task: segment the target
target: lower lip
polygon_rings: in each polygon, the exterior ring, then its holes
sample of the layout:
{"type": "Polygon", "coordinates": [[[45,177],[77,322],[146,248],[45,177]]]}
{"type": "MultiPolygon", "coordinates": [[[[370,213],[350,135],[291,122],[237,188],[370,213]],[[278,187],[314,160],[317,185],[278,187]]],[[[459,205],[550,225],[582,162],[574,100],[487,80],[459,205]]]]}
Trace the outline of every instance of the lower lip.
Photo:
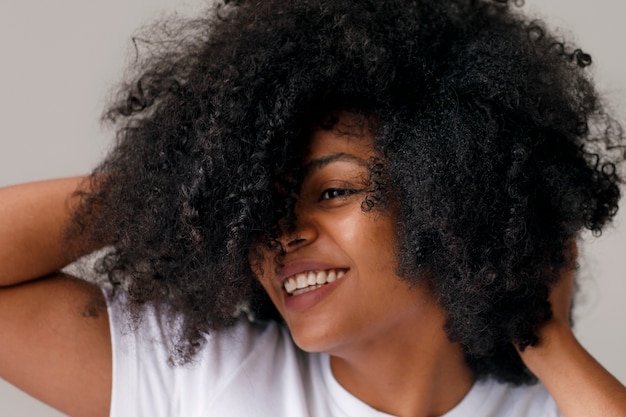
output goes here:
{"type": "Polygon", "coordinates": [[[320,302],[336,289],[346,277],[345,276],[333,282],[325,284],[318,288],[299,295],[290,295],[283,290],[286,311],[297,313],[308,309],[316,305],[320,302]]]}

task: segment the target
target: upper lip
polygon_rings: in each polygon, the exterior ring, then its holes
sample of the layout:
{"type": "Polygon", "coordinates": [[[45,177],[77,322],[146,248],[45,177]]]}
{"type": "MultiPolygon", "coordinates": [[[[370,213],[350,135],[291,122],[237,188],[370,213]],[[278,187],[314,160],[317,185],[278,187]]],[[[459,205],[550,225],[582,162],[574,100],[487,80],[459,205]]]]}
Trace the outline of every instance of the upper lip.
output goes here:
{"type": "Polygon", "coordinates": [[[340,267],[330,264],[326,262],[313,260],[300,260],[285,264],[278,272],[276,278],[280,285],[282,285],[286,279],[296,274],[308,271],[314,271],[334,269],[349,269],[345,267],[340,267]]]}

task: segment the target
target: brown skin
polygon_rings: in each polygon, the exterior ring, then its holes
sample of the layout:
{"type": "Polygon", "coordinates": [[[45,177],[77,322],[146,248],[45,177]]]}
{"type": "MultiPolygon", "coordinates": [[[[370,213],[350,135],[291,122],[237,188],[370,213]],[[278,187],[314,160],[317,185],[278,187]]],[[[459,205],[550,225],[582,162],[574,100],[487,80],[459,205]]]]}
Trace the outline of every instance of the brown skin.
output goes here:
{"type": "Polygon", "coordinates": [[[82,177],[69,178],[29,183],[2,189],[0,209],[0,263],[0,286],[4,286],[19,283],[57,271],[81,255],[89,251],[85,249],[81,251],[77,248],[68,251],[62,243],[64,229],[76,201],[70,197],[74,190],[78,189],[83,181],[82,177]]]}

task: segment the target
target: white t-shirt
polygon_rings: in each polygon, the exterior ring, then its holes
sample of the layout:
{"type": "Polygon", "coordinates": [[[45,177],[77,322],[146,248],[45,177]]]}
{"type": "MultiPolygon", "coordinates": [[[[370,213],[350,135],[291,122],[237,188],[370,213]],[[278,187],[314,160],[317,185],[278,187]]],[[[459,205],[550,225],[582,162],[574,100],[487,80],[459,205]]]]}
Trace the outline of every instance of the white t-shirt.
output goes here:
{"type": "MultiPolygon", "coordinates": [[[[252,417],[257,416],[280,417],[381,417],[389,415],[372,408],[345,390],[332,376],[328,354],[308,354],[298,349],[291,340],[288,330],[276,323],[261,325],[242,319],[230,328],[211,335],[192,363],[185,365],[172,365],[168,362],[171,342],[167,332],[171,326],[162,322],[162,317],[147,313],[138,329],[129,329],[127,316],[119,302],[109,303],[113,349],[113,383],[111,417],[252,417]]],[[[488,380],[477,383],[457,406],[447,413],[444,417],[555,417],[560,415],[553,400],[542,385],[516,387],[488,380]]]]}

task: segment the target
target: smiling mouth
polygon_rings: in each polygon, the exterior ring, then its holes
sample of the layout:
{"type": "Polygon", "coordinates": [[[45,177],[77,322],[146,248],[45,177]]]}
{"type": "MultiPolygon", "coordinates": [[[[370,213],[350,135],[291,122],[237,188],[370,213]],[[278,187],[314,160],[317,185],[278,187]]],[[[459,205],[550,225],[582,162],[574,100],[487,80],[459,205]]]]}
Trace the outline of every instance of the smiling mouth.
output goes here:
{"type": "Polygon", "coordinates": [[[319,288],[326,284],[331,283],[342,278],[345,274],[346,270],[342,269],[331,269],[327,270],[308,271],[296,274],[286,279],[283,284],[283,287],[288,294],[293,296],[302,294],[319,288]]]}

